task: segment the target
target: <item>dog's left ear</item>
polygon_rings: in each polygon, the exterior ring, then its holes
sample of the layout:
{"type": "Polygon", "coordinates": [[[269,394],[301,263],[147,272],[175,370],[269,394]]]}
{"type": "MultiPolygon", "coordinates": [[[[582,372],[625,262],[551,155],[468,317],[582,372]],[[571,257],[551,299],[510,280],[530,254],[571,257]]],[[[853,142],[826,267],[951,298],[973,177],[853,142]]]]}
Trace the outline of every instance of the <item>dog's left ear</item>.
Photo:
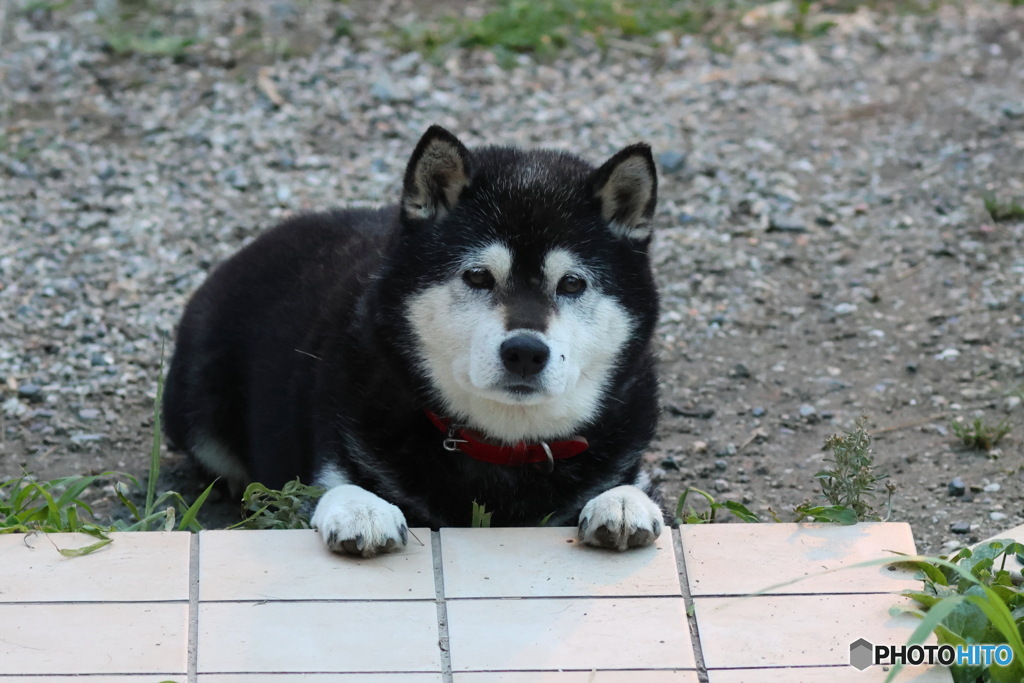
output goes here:
{"type": "Polygon", "coordinates": [[[657,185],[656,170],[650,147],[643,142],[622,149],[595,172],[591,179],[594,195],[599,200],[601,213],[615,235],[639,242],[646,242],[652,234],[651,223],[656,205],[657,185]]]}
{"type": "Polygon", "coordinates": [[[440,126],[432,125],[420,140],[408,164],[404,178],[402,195],[400,205],[403,218],[410,221],[430,221],[442,218],[454,208],[462,191],[470,181],[470,155],[466,147],[452,134],[440,126]]]}

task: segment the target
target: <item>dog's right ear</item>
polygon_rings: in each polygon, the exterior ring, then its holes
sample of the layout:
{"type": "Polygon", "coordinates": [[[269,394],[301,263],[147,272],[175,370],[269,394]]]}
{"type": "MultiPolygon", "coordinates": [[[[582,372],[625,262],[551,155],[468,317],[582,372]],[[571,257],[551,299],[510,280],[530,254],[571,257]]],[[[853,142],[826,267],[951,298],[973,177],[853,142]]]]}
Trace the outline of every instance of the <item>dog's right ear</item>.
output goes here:
{"type": "Polygon", "coordinates": [[[450,132],[440,126],[432,125],[420,140],[409,161],[404,178],[401,205],[402,218],[408,221],[430,221],[442,218],[454,208],[462,191],[470,181],[470,155],[466,147],[450,132]]]}

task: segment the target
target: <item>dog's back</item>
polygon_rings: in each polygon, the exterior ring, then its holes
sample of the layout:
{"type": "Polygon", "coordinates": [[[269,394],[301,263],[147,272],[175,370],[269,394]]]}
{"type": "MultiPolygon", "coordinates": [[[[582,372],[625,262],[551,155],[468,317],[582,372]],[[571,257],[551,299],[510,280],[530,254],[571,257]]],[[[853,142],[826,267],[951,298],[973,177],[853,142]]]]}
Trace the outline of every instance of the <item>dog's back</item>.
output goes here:
{"type": "Polygon", "coordinates": [[[285,462],[278,458],[249,458],[247,467],[239,456],[257,449],[272,452],[275,446],[266,442],[268,433],[285,443],[294,420],[281,411],[295,412],[300,406],[284,406],[281,398],[287,394],[295,369],[295,357],[306,353],[302,345],[328,297],[350,297],[349,306],[354,305],[355,281],[373,269],[393,223],[393,210],[349,210],[298,216],[269,231],[215,269],[190,302],[179,325],[176,351],[165,381],[163,404],[165,433],[173,446],[192,453],[204,465],[227,479],[234,490],[254,479],[275,487],[295,477],[308,474],[309,460],[285,462]],[[261,426],[258,442],[254,437],[252,425],[261,426]],[[281,425],[279,429],[265,430],[267,424],[281,425]],[[259,384],[259,391],[249,391],[252,384],[259,384]]]}

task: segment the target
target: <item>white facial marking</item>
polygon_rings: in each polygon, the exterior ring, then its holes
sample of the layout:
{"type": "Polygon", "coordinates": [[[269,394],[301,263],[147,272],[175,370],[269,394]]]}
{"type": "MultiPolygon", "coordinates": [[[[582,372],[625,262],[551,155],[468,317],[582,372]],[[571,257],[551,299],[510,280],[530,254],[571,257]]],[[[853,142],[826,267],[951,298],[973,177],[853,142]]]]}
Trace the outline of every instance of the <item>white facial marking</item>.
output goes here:
{"type": "Polygon", "coordinates": [[[583,264],[566,249],[552,250],[544,260],[544,287],[554,303],[545,330],[505,330],[505,307],[494,304],[511,272],[512,254],[504,245],[491,245],[463,263],[464,267],[486,267],[496,280],[495,292],[473,290],[458,276],[420,292],[407,304],[407,312],[419,344],[419,363],[447,405],[447,415],[503,442],[570,437],[600,409],[603,392],[635,324],[617,300],[603,294],[583,264]],[[551,355],[543,370],[532,380],[534,392],[514,393],[510,387],[523,382],[505,369],[499,350],[504,341],[518,334],[530,334],[547,345],[551,355]],[[560,278],[570,273],[583,277],[588,287],[577,297],[555,294],[560,278]]]}

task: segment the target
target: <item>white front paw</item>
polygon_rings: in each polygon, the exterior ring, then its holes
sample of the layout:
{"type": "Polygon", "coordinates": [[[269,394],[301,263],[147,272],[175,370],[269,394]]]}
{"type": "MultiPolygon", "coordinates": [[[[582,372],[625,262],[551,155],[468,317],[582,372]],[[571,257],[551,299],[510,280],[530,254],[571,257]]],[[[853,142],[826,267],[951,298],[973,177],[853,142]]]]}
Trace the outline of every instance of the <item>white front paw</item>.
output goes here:
{"type": "Polygon", "coordinates": [[[623,485],[604,492],[588,502],[580,514],[578,532],[579,539],[588,545],[611,548],[623,551],[631,547],[641,547],[649,545],[660,535],[663,523],[663,512],[644,492],[635,486],[623,485]]]}
{"type": "Polygon", "coordinates": [[[319,531],[328,548],[333,551],[369,557],[403,547],[407,544],[408,528],[403,514],[398,507],[356,485],[340,485],[328,490],[319,501],[312,519],[312,526],[319,531]]]}

